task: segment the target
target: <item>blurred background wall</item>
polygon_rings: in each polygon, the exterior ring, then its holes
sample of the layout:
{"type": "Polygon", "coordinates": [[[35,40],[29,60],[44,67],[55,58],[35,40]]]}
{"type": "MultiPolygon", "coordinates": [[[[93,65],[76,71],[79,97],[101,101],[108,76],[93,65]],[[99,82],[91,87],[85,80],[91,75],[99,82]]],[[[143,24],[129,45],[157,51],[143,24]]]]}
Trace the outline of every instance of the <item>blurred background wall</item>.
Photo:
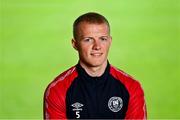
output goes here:
{"type": "Polygon", "coordinates": [[[148,118],[180,118],[180,43],[180,0],[103,0],[29,0],[1,0],[0,33],[0,118],[22,118],[27,119],[42,118],[43,94],[46,87],[55,77],[68,68],[76,64],[78,59],[77,52],[71,47],[72,29],[73,21],[81,14],[92,11],[97,12],[105,16],[109,21],[111,25],[111,34],[113,38],[113,42],[110,50],[109,59],[110,63],[125,71],[141,82],[145,92],[148,112],[148,118]]]}

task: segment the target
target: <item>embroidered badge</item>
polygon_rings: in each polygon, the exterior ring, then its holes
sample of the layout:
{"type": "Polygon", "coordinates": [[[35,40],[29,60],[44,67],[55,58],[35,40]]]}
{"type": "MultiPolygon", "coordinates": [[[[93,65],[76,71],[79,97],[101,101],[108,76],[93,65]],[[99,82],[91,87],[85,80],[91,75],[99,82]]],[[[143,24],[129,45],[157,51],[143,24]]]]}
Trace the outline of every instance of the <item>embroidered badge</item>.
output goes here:
{"type": "Polygon", "coordinates": [[[108,102],[108,106],[111,111],[113,112],[117,112],[121,110],[123,106],[123,100],[119,97],[114,97],[116,96],[112,97],[111,97],[108,102]]]}

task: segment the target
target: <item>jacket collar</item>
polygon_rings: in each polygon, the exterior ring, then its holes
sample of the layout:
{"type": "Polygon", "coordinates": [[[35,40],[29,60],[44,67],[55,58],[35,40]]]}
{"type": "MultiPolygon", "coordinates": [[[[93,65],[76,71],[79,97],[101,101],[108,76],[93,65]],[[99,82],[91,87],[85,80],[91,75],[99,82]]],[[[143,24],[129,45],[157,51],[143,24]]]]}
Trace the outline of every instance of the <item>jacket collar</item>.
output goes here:
{"type": "Polygon", "coordinates": [[[84,79],[86,83],[87,82],[94,84],[102,83],[107,79],[110,69],[110,65],[108,61],[107,64],[106,68],[104,72],[101,76],[95,77],[90,76],[80,64],[79,62],[76,66],[79,76],[83,81],[84,79]]]}

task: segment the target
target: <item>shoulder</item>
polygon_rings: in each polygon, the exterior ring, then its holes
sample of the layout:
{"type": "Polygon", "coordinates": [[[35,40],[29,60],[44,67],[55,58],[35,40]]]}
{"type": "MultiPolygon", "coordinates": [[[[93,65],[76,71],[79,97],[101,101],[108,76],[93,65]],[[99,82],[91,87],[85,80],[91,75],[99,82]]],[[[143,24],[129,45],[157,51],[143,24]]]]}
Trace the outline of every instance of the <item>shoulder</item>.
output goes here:
{"type": "Polygon", "coordinates": [[[78,75],[76,68],[76,66],[74,66],[72,67],[58,75],[47,87],[45,93],[47,96],[50,92],[51,91],[56,91],[63,92],[63,91],[65,92],[69,87],[73,81],[78,75]]]}
{"type": "Polygon", "coordinates": [[[112,65],[110,65],[110,73],[114,78],[118,80],[126,87],[129,92],[133,92],[137,90],[142,90],[142,88],[140,82],[135,79],[131,76],[123,71],[117,68],[112,65]]]}

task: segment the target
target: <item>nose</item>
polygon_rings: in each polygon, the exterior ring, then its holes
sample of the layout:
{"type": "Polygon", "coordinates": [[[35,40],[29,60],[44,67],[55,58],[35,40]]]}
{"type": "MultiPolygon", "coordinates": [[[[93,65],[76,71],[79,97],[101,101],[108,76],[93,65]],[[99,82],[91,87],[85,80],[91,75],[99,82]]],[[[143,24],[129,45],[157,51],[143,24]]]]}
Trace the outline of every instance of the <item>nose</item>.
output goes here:
{"type": "Polygon", "coordinates": [[[94,40],[93,49],[96,50],[100,50],[101,48],[100,41],[98,40],[94,40]]]}

